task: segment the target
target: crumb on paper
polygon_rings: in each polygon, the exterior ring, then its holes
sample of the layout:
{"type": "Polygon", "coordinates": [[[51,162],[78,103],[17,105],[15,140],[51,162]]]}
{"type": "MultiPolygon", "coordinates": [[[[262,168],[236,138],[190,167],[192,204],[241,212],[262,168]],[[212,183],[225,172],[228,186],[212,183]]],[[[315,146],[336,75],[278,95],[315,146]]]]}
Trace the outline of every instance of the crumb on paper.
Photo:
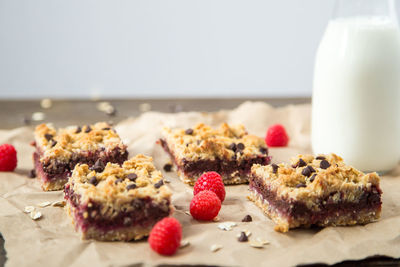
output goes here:
{"type": "Polygon", "coordinates": [[[180,244],[180,248],[184,248],[190,245],[190,242],[187,240],[182,240],[180,244]]]}
{"type": "Polygon", "coordinates": [[[32,115],[31,119],[34,121],[43,121],[45,118],[45,114],[42,112],[34,112],[32,115]]]}
{"type": "Polygon", "coordinates": [[[219,222],[220,220],[220,218],[218,216],[214,218],[213,221],[215,222],[219,222]]]}
{"type": "Polygon", "coordinates": [[[186,215],[191,216],[191,213],[188,211],[184,211],[184,212],[186,215]]]}
{"type": "Polygon", "coordinates": [[[238,225],[234,222],[225,222],[223,223],[218,224],[218,228],[225,231],[231,231],[233,228],[234,227],[238,225]]]}
{"type": "Polygon", "coordinates": [[[166,183],[172,183],[170,182],[172,181],[167,178],[165,178],[164,181],[166,183]]]}
{"type": "Polygon", "coordinates": [[[248,230],[246,229],[242,230],[237,234],[238,239],[240,236],[242,231],[243,232],[244,232],[247,237],[250,237],[252,233],[248,230]]]}
{"type": "Polygon", "coordinates": [[[115,107],[108,102],[104,101],[100,102],[96,105],[96,106],[98,110],[103,112],[107,114],[108,115],[115,115],[116,111],[115,107]]]}
{"type": "Polygon", "coordinates": [[[31,212],[30,215],[31,219],[36,220],[40,219],[42,217],[42,213],[38,211],[35,211],[35,210],[31,212]]]}
{"type": "Polygon", "coordinates": [[[51,108],[53,104],[51,99],[47,98],[45,98],[41,100],[40,104],[43,109],[49,109],[51,108]]]}
{"type": "Polygon", "coordinates": [[[216,252],[223,248],[223,246],[218,244],[213,244],[210,248],[211,252],[216,252]]]}
{"type": "Polygon", "coordinates": [[[64,207],[66,203],[64,200],[59,200],[61,201],[56,201],[52,203],[52,206],[57,207],[64,207]]]}
{"type": "Polygon", "coordinates": [[[259,238],[254,239],[249,242],[250,246],[256,248],[264,248],[264,245],[266,245],[270,243],[269,241],[263,239],[258,237],[259,238]]]}
{"type": "Polygon", "coordinates": [[[39,203],[38,206],[42,208],[46,207],[52,204],[51,203],[50,201],[44,201],[46,202],[39,203]]]}
{"type": "Polygon", "coordinates": [[[142,112],[146,112],[151,110],[151,105],[148,103],[143,103],[139,105],[139,110],[142,112]]]}
{"type": "Polygon", "coordinates": [[[27,206],[24,208],[24,212],[26,213],[30,213],[35,210],[35,207],[33,206],[27,206]]]}

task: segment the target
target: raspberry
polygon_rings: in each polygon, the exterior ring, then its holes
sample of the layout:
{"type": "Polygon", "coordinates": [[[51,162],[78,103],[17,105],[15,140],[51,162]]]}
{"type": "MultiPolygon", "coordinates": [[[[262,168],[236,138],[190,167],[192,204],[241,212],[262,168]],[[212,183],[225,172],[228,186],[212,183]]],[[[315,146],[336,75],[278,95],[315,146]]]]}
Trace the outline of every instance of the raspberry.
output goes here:
{"type": "Polygon", "coordinates": [[[213,191],[218,197],[219,198],[221,202],[223,202],[225,198],[225,191],[224,184],[221,177],[218,173],[214,172],[207,172],[205,173],[199,177],[194,186],[194,189],[193,194],[195,195],[202,191],[207,190],[213,191]]]}
{"type": "Polygon", "coordinates": [[[148,240],[151,248],[158,253],[164,255],[173,255],[177,250],[179,248],[182,236],[182,229],[179,221],[174,218],[165,218],[158,222],[157,222],[151,231],[148,240]]]}
{"type": "Polygon", "coordinates": [[[2,144],[4,145],[0,145],[0,171],[14,171],[17,165],[17,153],[13,145],[7,144],[2,144]]]}
{"type": "Polygon", "coordinates": [[[288,142],[289,142],[289,138],[284,127],[280,124],[277,124],[270,126],[267,131],[267,133],[265,139],[267,146],[274,147],[280,147],[287,146],[288,142]]]}
{"type": "Polygon", "coordinates": [[[203,221],[211,220],[217,216],[221,208],[221,202],[217,195],[212,191],[206,190],[200,192],[194,196],[190,204],[190,212],[193,218],[200,220],[205,220],[203,221]]]}

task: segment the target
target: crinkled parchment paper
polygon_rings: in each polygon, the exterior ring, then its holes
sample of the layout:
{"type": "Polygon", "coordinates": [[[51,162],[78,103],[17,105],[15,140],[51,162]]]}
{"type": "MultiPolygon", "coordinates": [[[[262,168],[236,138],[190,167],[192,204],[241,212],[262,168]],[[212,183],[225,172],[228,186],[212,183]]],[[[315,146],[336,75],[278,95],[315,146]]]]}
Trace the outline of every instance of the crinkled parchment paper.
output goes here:
{"type": "MultiPolygon", "coordinates": [[[[32,167],[31,155],[34,150],[29,144],[33,137],[32,129],[25,127],[7,131],[0,131],[0,143],[13,143],[18,150],[19,164],[17,170],[12,173],[0,173],[0,231],[4,237],[8,260],[5,266],[88,266],[143,266],[165,264],[204,264],[228,266],[289,266],[308,263],[334,263],[351,259],[360,259],[375,255],[385,255],[393,257],[400,257],[400,176],[400,167],[382,178],[383,200],[383,212],[380,221],[364,226],[293,230],[285,234],[274,232],[272,222],[251,202],[246,199],[247,185],[227,186],[227,196],[219,215],[220,222],[199,222],[191,218],[187,213],[192,195],[192,188],[182,183],[174,172],[164,173],[165,177],[172,181],[169,185],[173,191],[173,203],[176,208],[175,217],[183,224],[183,238],[191,243],[172,257],[159,256],[150,249],[146,240],[137,242],[110,242],[82,241],[75,232],[63,208],[50,206],[43,208],[36,208],[44,215],[40,220],[34,221],[24,211],[25,206],[31,205],[36,206],[45,201],[55,201],[63,199],[62,192],[42,192],[37,181],[26,176],[32,167]],[[238,243],[236,234],[245,229],[252,233],[250,239],[262,238],[271,242],[263,248],[252,248],[248,243],[238,243]],[[228,221],[236,222],[237,226],[230,231],[219,230],[217,224],[228,221]],[[247,213],[253,217],[253,222],[244,224],[241,220],[247,213]],[[223,247],[218,252],[211,252],[210,247],[215,244],[223,247]]],[[[202,122],[216,126],[223,122],[234,123],[243,123],[252,134],[263,136],[268,126],[274,123],[281,123],[286,126],[291,138],[289,147],[269,149],[274,162],[287,161],[296,154],[310,152],[310,105],[304,105],[275,108],[263,103],[254,103],[246,102],[234,110],[208,114],[195,112],[168,114],[149,112],[135,119],[130,119],[115,126],[129,148],[130,155],[141,153],[153,156],[156,166],[160,169],[170,160],[155,142],[159,137],[161,126],[166,125],[173,127],[190,127],[197,123],[202,122]]]]}

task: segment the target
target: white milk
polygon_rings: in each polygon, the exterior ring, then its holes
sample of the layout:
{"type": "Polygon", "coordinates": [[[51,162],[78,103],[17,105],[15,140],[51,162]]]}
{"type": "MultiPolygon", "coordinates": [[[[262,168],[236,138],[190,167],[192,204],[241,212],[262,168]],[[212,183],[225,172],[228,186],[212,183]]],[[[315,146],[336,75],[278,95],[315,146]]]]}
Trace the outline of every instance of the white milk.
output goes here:
{"type": "Polygon", "coordinates": [[[314,77],[312,121],[312,144],[314,153],[328,153],[333,152],[343,157],[347,163],[364,171],[376,171],[385,172],[395,167],[400,157],[400,33],[396,24],[385,18],[352,17],[336,19],[330,22],[317,52],[314,77]]]}

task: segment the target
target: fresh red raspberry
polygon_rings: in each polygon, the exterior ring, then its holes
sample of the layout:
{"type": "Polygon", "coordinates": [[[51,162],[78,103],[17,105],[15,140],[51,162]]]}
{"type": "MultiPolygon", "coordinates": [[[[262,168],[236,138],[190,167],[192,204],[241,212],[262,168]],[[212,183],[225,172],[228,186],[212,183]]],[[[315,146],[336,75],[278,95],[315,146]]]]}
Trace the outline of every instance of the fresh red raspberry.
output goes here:
{"type": "Polygon", "coordinates": [[[221,208],[221,202],[217,195],[212,191],[206,190],[200,192],[194,196],[190,204],[190,212],[193,218],[200,220],[208,221],[214,219],[218,214],[221,208]]]}
{"type": "Polygon", "coordinates": [[[289,142],[289,138],[283,125],[279,124],[275,124],[275,125],[270,126],[267,131],[267,133],[265,139],[267,146],[272,147],[280,147],[287,146],[288,142],[289,142]]]}
{"type": "Polygon", "coordinates": [[[173,255],[177,250],[179,248],[182,236],[182,229],[179,221],[172,217],[168,217],[163,219],[155,224],[150,233],[148,240],[151,248],[158,253],[164,255],[173,255]]]}
{"type": "Polygon", "coordinates": [[[17,165],[17,153],[13,145],[7,144],[2,144],[4,145],[0,145],[0,171],[14,171],[17,165]]]}
{"type": "Polygon", "coordinates": [[[196,182],[194,186],[194,189],[193,194],[195,195],[202,191],[207,190],[213,191],[218,197],[220,199],[221,203],[223,202],[225,198],[225,193],[226,195],[224,184],[220,175],[216,172],[210,171],[212,172],[207,172],[200,176],[196,182]]]}

